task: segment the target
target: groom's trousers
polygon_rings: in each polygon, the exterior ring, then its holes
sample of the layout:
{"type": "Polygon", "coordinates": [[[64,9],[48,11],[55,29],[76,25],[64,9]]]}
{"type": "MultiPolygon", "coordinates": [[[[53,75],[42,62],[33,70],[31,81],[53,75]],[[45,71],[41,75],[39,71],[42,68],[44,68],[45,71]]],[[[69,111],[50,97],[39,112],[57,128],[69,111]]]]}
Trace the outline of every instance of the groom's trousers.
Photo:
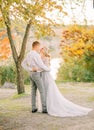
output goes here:
{"type": "Polygon", "coordinates": [[[45,89],[43,85],[43,82],[41,76],[41,72],[32,72],[30,76],[30,77],[32,84],[32,109],[36,109],[36,95],[37,87],[40,93],[42,105],[42,110],[45,110],[46,108],[46,102],[45,89]]]}

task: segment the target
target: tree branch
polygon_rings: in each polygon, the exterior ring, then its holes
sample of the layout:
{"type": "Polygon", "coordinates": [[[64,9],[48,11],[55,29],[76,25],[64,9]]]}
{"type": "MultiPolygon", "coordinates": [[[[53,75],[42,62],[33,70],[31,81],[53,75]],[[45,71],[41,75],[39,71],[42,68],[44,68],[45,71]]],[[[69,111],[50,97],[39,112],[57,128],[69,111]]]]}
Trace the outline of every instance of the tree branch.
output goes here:
{"type": "Polygon", "coordinates": [[[3,10],[0,4],[0,8],[2,15],[2,16],[4,20],[5,25],[7,30],[7,33],[10,44],[13,56],[15,62],[17,63],[18,57],[16,49],[14,43],[11,32],[11,27],[10,29],[11,22],[10,21],[8,11],[6,16],[4,16],[4,14],[3,10]]]}
{"type": "Polygon", "coordinates": [[[31,20],[30,20],[26,27],[25,33],[23,38],[22,45],[19,57],[20,62],[23,60],[26,48],[26,45],[29,34],[31,25],[31,20]]]}
{"type": "Polygon", "coordinates": [[[17,63],[18,56],[17,53],[14,43],[12,36],[10,27],[6,24],[8,23],[5,23],[5,24],[7,28],[8,40],[9,38],[10,43],[13,56],[15,62],[17,63]]]}

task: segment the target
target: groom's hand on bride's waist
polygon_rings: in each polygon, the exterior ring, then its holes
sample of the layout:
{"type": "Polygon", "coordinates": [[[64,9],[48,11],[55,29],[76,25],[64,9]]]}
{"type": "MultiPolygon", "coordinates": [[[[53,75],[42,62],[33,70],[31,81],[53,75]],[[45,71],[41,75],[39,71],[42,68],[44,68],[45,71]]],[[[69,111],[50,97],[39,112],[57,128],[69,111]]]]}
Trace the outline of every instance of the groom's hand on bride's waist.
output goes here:
{"type": "MultiPolygon", "coordinates": [[[[45,70],[40,69],[36,67],[33,67],[32,70],[32,72],[43,72],[45,70]]],[[[45,71],[47,72],[51,71],[50,70],[49,68],[49,71],[45,71]]]]}
{"type": "Polygon", "coordinates": [[[33,67],[32,70],[32,72],[41,72],[44,71],[35,67],[33,67]]]}
{"type": "Polygon", "coordinates": [[[32,68],[32,72],[37,72],[38,70],[38,68],[34,67],[32,68]]]}

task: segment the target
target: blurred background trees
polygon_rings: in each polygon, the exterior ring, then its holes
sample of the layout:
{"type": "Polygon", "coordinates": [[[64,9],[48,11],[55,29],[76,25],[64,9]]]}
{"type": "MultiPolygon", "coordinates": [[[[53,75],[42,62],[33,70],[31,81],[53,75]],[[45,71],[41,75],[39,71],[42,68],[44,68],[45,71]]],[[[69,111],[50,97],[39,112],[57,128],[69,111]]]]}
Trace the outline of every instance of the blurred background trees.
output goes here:
{"type": "Polygon", "coordinates": [[[63,58],[64,62],[61,67],[59,71],[59,77],[57,77],[61,80],[76,81],[80,81],[89,82],[94,81],[94,28],[93,26],[89,26],[73,25],[75,26],[70,26],[66,29],[63,31],[62,36],[62,42],[60,46],[61,48],[61,54],[63,58]]]}
{"type": "Polygon", "coordinates": [[[7,35],[7,33],[4,29],[3,31],[0,31],[0,60],[8,59],[11,54],[11,50],[9,42],[7,35]]]}

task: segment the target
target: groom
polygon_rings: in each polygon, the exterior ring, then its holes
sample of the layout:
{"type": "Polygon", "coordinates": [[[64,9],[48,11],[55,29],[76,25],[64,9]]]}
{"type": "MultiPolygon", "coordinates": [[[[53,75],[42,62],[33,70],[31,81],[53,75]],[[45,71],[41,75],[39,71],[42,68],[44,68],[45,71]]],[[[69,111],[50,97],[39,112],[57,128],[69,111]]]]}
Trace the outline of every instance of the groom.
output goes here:
{"type": "Polygon", "coordinates": [[[41,72],[46,71],[50,71],[50,69],[46,66],[44,64],[39,53],[40,53],[40,46],[41,46],[39,42],[38,41],[34,41],[36,42],[33,42],[32,47],[32,51],[29,52],[26,57],[22,63],[23,68],[29,72],[30,73],[30,77],[32,84],[32,113],[33,113],[37,112],[36,103],[36,93],[37,89],[39,90],[41,98],[42,106],[42,113],[47,113],[46,103],[45,86],[44,87],[43,82],[41,76],[41,72]],[[34,72],[34,68],[37,68],[38,71],[35,70],[34,72]]]}

